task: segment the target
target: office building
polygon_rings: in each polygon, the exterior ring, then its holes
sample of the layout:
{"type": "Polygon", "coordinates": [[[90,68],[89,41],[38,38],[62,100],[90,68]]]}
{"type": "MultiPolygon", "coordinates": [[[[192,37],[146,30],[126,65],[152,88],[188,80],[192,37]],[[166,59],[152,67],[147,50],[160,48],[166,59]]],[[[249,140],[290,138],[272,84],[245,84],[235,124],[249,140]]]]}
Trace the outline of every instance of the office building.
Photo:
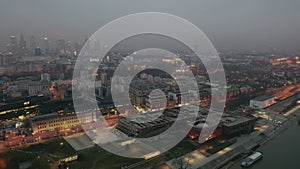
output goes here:
{"type": "Polygon", "coordinates": [[[255,109],[262,109],[270,106],[276,103],[275,98],[274,96],[262,95],[264,96],[260,96],[250,100],[250,107],[254,108],[255,109]]]}

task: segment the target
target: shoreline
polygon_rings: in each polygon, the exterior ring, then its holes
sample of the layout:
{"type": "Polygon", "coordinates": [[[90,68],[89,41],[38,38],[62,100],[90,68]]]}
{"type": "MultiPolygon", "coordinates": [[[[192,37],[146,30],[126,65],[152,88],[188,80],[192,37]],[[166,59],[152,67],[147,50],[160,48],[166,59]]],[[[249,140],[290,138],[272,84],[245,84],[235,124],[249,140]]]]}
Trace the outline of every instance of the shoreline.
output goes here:
{"type": "MultiPolygon", "coordinates": [[[[267,134],[266,135],[267,130],[261,133],[266,139],[263,141],[259,143],[253,143],[257,148],[266,146],[269,142],[275,139],[276,139],[276,137],[282,134],[292,125],[297,122],[297,117],[294,116],[294,115],[295,110],[292,114],[291,112],[288,116],[286,116],[287,119],[281,124],[272,128],[270,132],[267,134]]],[[[214,168],[219,169],[229,169],[243,158],[247,156],[242,154],[247,154],[247,152],[251,152],[252,150],[253,149],[249,149],[245,151],[242,151],[238,154],[237,155],[226,160],[228,162],[220,166],[214,168]],[[236,158],[238,159],[233,159],[236,158]],[[238,157],[239,156],[241,157],[238,157]]],[[[296,111],[299,110],[299,106],[297,106],[295,107],[296,111]]]]}
{"type": "MultiPolygon", "coordinates": [[[[274,123],[268,119],[269,127],[263,131],[256,131],[248,135],[244,135],[240,137],[237,138],[238,142],[226,148],[231,150],[223,154],[217,154],[219,153],[214,154],[207,159],[199,166],[193,168],[202,169],[206,169],[208,168],[217,169],[226,167],[234,158],[236,158],[241,155],[251,152],[258,147],[264,146],[266,144],[270,141],[274,140],[275,138],[286,130],[287,130],[290,125],[292,125],[292,122],[297,122],[296,118],[297,119],[294,115],[294,113],[300,109],[300,106],[295,106],[295,107],[291,109],[287,112],[284,114],[278,114],[276,115],[286,118],[279,124],[274,123]]],[[[238,158],[237,160],[234,161],[238,161],[238,158]]]]}

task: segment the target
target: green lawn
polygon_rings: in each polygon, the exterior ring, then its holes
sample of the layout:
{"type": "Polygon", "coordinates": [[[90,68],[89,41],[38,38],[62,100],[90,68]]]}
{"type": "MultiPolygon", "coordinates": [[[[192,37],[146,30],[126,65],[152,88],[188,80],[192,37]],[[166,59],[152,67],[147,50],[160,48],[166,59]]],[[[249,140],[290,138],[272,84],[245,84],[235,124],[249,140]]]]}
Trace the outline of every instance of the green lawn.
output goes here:
{"type": "MultiPolygon", "coordinates": [[[[0,159],[5,160],[7,165],[6,168],[9,169],[14,169],[18,168],[20,163],[28,161],[32,161],[33,169],[50,169],[50,164],[62,158],[77,154],[79,155],[79,160],[71,162],[67,164],[71,169],[119,169],[124,166],[133,164],[138,162],[143,159],[134,159],[117,156],[105,151],[99,147],[95,147],[77,152],[63,139],[59,138],[45,142],[40,144],[34,145],[17,150],[15,150],[0,154],[0,159]],[[63,145],[60,144],[63,143],[63,145]]],[[[195,148],[188,139],[184,139],[175,147],[168,152],[168,154],[179,155],[187,153],[195,150],[195,148]]]]}
{"type": "Polygon", "coordinates": [[[23,162],[30,161],[32,161],[32,164],[33,168],[37,168],[38,169],[42,168],[45,169],[50,168],[50,163],[58,160],[64,157],[65,157],[76,154],[76,152],[64,139],[60,138],[48,141],[47,142],[36,145],[32,145],[28,147],[22,148],[17,150],[13,150],[5,153],[0,154],[0,159],[5,160],[6,166],[7,169],[14,169],[19,168],[19,164],[23,162]],[[61,146],[60,143],[64,143],[61,146]]]}
{"type": "Polygon", "coordinates": [[[62,158],[77,154],[79,154],[79,160],[66,164],[72,169],[88,169],[92,168],[97,169],[119,169],[123,166],[132,164],[142,160],[140,159],[133,159],[121,157],[112,154],[105,151],[98,147],[95,147],[77,152],[63,139],[59,138],[45,142],[40,144],[34,145],[0,154],[0,161],[5,161],[6,165],[5,169],[15,169],[19,168],[19,164],[28,161],[32,161],[32,169],[49,169],[51,163],[57,161],[62,158]],[[63,145],[60,144],[63,143],[63,145]]]}

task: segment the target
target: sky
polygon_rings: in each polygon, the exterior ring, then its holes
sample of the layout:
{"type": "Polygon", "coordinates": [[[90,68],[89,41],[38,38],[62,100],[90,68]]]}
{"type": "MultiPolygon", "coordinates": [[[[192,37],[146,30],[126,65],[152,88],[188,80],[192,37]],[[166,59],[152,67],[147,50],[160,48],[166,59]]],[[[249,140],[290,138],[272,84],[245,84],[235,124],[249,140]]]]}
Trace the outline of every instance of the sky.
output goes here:
{"type": "Polygon", "coordinates": [[[173,14],[188,20],[200,28],[214,44],[217,50],[229,50],[233,49],[256,50],[292,50],[297,49],[300,51],[300,0],[1,0],[0,5],[0,48],[3,48],[8,41],[8,36],[13,35],[20,37],[22,32],[26,40],[29,40],[29,36],[33,35],[38,39],[48,35],[51,46],[55,45],[57,39],[62,38],[73,42],[77,41],[82,42],[100,28],[100,27],[113,20],[126,15],[141,12],[161,12],[173,14]]]}

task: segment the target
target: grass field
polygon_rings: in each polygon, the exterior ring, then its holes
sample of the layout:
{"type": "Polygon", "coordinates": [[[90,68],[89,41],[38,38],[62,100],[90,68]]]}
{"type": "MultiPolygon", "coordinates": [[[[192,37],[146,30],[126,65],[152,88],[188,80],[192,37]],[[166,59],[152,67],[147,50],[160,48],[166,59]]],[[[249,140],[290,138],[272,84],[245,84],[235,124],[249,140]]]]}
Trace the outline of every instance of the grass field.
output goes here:
{"type": "Polygon", "coordinates": [[[21,163],[30,161],[32,164],[32,169],[50,169],[52,164],[60,159],[77,154],[79,155],[79,160],[66,164],[72,169],[118,169],[123,166],[132,164],[142,160],[140,159],[133,159],[121,157],[112,154],[105,151],[98,147],[95,147],[80,151],[76,152],[63,138],[59,138],[45,142],[40,144],[34,145],[0,154],[0,169],[15,169],[19,168],[19,164],[21,163]]]}
{"type": "Polygon", "coordinates": [[[3,168],[11,169],[15,169],[19,168],[19,164],[24,162],[31,161],[32,165],[32,168],[36,168],[38,169],[42,168],[45,169],[50,168],[51,163],[52,163],[60,159],[77,153],[75,151],[64,139],[60,138],[56,139],[45,142],[40,144],[34,145],[19,149],[0,154],[0,159],[5,167],[3,168]]]}
{"type": "MultiPolygon", "coordinates": [[[[9,169],[15,169],[19,168],[19,164],[30,161],[32,164],[32,169],[50,169],[51,165],[56,162],[60,159],[77,154],[79,155],[79,160],[68,163],[67,165],[71,169],[119,169],[124,166],[127,166],[138,162],[143,159],[135,159],[122,157],[114,155],[96,146],[91,148],[79,151],[75,151],[62,137],[57,139],[51,140],[38,144],[0,154],[0,169],[4,168],[9,169]]],[[[183,154],[193,151],[195,148],[186,138],[175,147],[168,152],[171,156],[180,156],[182,152],[183,154]]]]}

